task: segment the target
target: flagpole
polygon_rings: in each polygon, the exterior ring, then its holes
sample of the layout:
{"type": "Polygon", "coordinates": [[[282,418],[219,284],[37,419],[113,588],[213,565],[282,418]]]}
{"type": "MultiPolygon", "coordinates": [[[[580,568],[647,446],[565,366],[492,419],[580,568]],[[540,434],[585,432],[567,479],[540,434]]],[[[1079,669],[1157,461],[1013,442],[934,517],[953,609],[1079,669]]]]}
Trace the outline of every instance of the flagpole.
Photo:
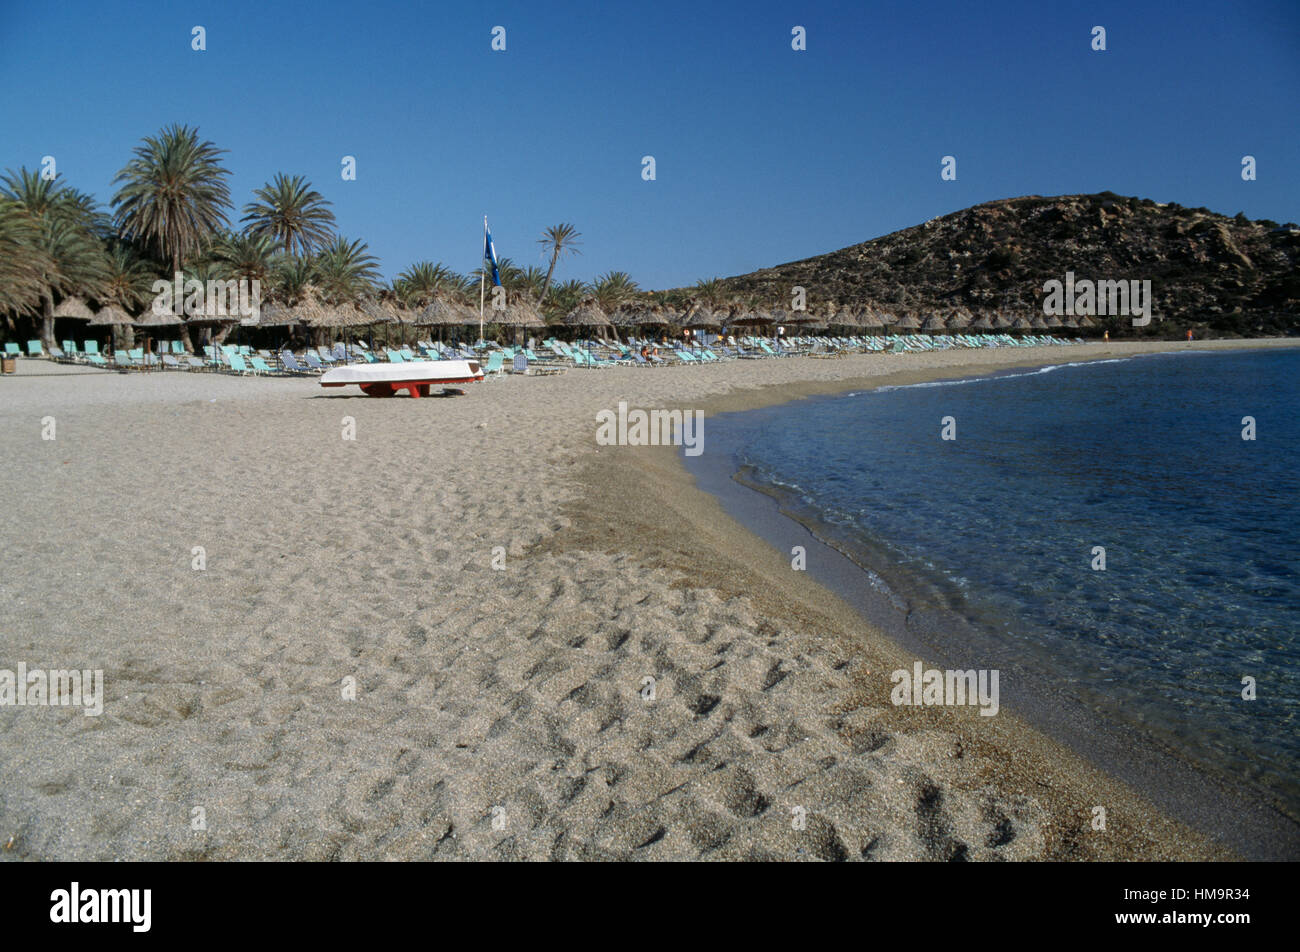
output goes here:
{"type": "MultiPolygon", "coordinates": [[[[484,295],[486,259],[482,265],[481,263],[480,272],[480,342],[483,338],[484,312],[484,295]]],[[[484,215],[484,247],[486,250],[487,230],[487,219],[484,215]]]]}

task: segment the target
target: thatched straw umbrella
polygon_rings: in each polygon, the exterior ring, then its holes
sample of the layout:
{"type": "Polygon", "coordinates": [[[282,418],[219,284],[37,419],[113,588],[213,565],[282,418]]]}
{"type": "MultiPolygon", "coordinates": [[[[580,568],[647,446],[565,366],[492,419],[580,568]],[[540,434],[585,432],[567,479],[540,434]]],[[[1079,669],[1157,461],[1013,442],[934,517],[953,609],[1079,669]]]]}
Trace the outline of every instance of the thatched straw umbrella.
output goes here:
{"type": "Polygon", "coordinates": [[[635,328],[639,334],[647,330],[658,331],[664,334],[671,333],[672,329],[679,326],[684,316],[670,312],[663,304],[657,302],[648,306],[638,305],[621,307],[611,318],[611,322],[617,327],[635,328]]]}
{"type": "Polygon", "coordinates": [[[337,329],[363,326],[371,322],[370,318],[359,308],[351,302],[346,302],[340,305],[323,304],[313,318],[306,322],[309,327],[316,329],[337,329]]]}
{"type": "Polygon", "coordinates": [[[1059,328],[1063,326],[1062,321],[1054,315],[1049,315],[1043,320],[1047,328],[1059,328]]]}
{"type": "Polygon", "coordinates": [[[463,322],[464,315],[455,302],[437,293],[430,302],[422,306],[417,304],[410,308],[397,310],[396,315],[400,325],[402,342],[406,341],[406,328],[438,328],[437,338],[440,344],[444,337],[444,328],[452,326],[460,326],[463,322]]]}
{"type": "Polygon", "coordinates": [[[367,319],[367,333],[370,349],[374,347],[374,327],[378,325],[409,325],[413,323],[413,315],[408,314],[393,300],[386,296],[376,298],[366,297],[357,302],[357,306],[367,319]]]}
{"type": "MultiPolygon", "coordinates": [[[[416,311],[412,322],[413,326],[436,326],[459,325],[464,323],[466,317],[462,310],[451,300],[441,295],[435,295],[432,301],[425,307],[416,311]]],[[[478,319],[476,314],[474,318],[476,324],[478,319]]]]}
{"type": "Polygon", "coordinates": [[[716,312],[706,305],[687,313],[683,326],[688,329],[715,330],[720,330],[723,324],[730,315],[716,312]]]}
{"type": "Polygon", "coordinates": [[[535,301],[528,295],[520,295],[508,308],[498,321],[501,325],[515,328],[515,339],[517,344],[524,329],[534,330],[546,327],[545,321],[535,301]]]}
{"type": "Polygon", "coordinates": [[[953,309],[949,314],[946,322],[948,330],[962,330],[970,327],[974,319],[972,314],[968,311],[964,309],[953,309]]]}
{"type": "Polygon", "coordinates": [[[1014,320],[1004,313],[999,311],[993,319],[993,324],[996,329],[1008,329],[1014,327],[1014,320]]]}
{"type": "Polygon", "coordinates": [[[861,327],[865,329],[875,328],[884,329],[888,323],[886,314],[879,309],[869,305],[865,305],[856,311],[856,318],[861,327]]]}
{"type": "Polygon", "coordinates": [[[1031,322],[1031,327],[1036,330],[1043,330],[1048,328],[1047,323],[1041,315],[1035,315],[1031,322]]]}
{"type": "Polygon", "coordinates": [[[371,325],[404,323],[401,309],[392,301],[381,298],[366,298],[357,303],[359,308],[366,316],[371,325]]]}
{"type": "Polygon", "coordinates": [[[87,321],[93,320],[95,314],[81,297],[67,297],[54,309],[53,316],[57,318],[64,318],[87,321]]]}
{"type": "MultiPolygon", "coordinates": [[[[159,328],[170,327],[174,328],[182,326],[185,322],[172,308],[163,306],[156,301],[145,308],[142,314],[137,317],[131,319],[130,323],[133,328],[149,331],[159,328]]],[[[152,334],[145,334],[145,348],[149,350],[152,334]]],[[[131,341],[134,343],[134,334],[131,341]]]]}
{"type": "Polygon", "coordinates": [[[594,298],[587,298],[564,316],[562,323],[566,326],[580,330],[592,330],[610,326],[608,316],[594,298]]]}
{"type": "Polygon", "coordinates": [[[747,309],[731,319],[730,323],[739,326],[759,327],[766,326],[771,326],[775,324],[775,319],[772,313],[759,309],[751,310],[747,309]]]}
{"type": "Polygon", "coordinates": [[[531,297],[524,296],[518,299],[507,310],[508,320],[502,322],[511,326],[522,327],[545,327],[545,321],[537,304],[531,297]]]}
{"type": "Polygon", "coordinates": [[[477,340],[481,340],[487,323],[493,322],[495,319],[482,314],[473,307],[467,304],[453,300],[450,305],[459,316],[451,323],[459,326],[479,329],[479,335],[470,334],[477,340]]]}
{"type": "Polygon", "coordinates": [[[992,318],[988,315],[983,315],[970,326],[975,330],[994,330],[994,324],[992,318]]]}
{"type": "Polygon", "coordinates": [[[921,328],[921,321],[914,315],[909,313],[895,319],[892,326],[895,331],[902,329],[905,330],[917,330],[921,328]]]}
{"type": "Polygon", "coordinates": [[[1010,325],[1011,329],[1022,331],[1031,330],[1033,326],[1029,320],[1023,317],[1018,317],[1010,325]]]}
{"type": "Polygon", "coordinates": [[[112,329],[112,337],[115,343],[117,339],[117,329],[122,329],[123,339],[128,348],[134,345],[130,327],[132,319],[123,309],[114,304],[106,304],[94,313],[88,324],[93,327],[107,327],[112,329]]]}
{"type": "Polygon", "coordinates": [[[90,326],[121,326],[130,325],[133,319],[121,308],[113,304],[107,304],[94,314],[90,321],[90,326]]]}
{"type": "Polygon", "coordinates": [[[261,306],[255,323],[250,326],[259,327],[279,327],[292,325],[301,319],[296,316],[294,308],[282,302],[272,302],[261,306]]]}
{"type": "Polygon", "coordinates": [[[946,324],[943,318],[936,315],[932,315],[923,322],[921,329],[928,333],[942,333],[946,328],[946,324]]]}
{"type": "Polygon", "coordinates": [[[587,298],[562,318],[565,326],[577,328],[609,327],[609,318],[594,298],[587,298]]]}
{"type": "Polygon", "coordinates": [[[141,315],[131,320],[131,324],[137,328],[177,327],[184,323],[183,319],[170,308],[157,308],[150,306],[141,315]]]}
{"type": "Polygon", "coordinates": [[[823,320],[815,316],[811,311],[805,310],[796,310],[794,311],[785,312],[783,323],[797,326],[817,323],[823,320]]]}
{"type": "MultiPolygon", "coordinates": [[[[317,305],[314,312],[306,317],[303,323],[313,331],[343,331],[364,327],[373,323],[373,319],[352,302],[345,302],[338,305],[323,303],[317,305]]],[[[347,335],[343,334],[345,346],[346,351],[347,335]]]]}
{"type": "Polygon", "coordinates": [[[858,316],[854,311],[846,307],[841,307],[827,317],[827,324],[832,327],[837,326],[847,329],[854,329],[862,326],[858,316]]]}

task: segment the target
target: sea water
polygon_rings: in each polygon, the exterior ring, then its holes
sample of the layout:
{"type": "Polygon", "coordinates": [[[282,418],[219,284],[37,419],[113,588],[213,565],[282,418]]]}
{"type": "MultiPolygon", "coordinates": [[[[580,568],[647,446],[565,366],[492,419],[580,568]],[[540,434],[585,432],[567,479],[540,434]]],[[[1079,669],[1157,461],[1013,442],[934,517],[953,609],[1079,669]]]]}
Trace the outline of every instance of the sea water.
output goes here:
{"type": "Polygon", "coordinates": [[[777,497],[783,507],[840,550],[883,559],[904,600],[961,616],[1089,708],[1156,736],[1197,765],[1257,785],[1281,800],[1294,815],[1300,808],[1297,653],[1300,623],[1300,350],[1162,355],[1064,365],[805,400],[709,420],[710,438],[726,448],[738,478],[777,497]]]}

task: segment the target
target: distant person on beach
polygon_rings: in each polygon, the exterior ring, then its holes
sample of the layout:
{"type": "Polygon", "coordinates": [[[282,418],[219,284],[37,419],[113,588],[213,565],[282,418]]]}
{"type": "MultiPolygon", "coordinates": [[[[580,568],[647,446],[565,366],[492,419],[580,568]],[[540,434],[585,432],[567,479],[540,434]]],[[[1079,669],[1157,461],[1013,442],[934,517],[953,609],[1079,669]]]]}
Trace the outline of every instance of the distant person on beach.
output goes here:
{"type": "Polygon", "coordinates": [[[1186,338],[1189,342],[1193,340],[1193,332],[1191,329],[1187,329],[1186,338]]]}
{"type": "Polygon", "coordinates": [[[1109,334],[1107,329],[1103,333],[1103,341],[1108,342],[1109,340],[1109,334]]]}

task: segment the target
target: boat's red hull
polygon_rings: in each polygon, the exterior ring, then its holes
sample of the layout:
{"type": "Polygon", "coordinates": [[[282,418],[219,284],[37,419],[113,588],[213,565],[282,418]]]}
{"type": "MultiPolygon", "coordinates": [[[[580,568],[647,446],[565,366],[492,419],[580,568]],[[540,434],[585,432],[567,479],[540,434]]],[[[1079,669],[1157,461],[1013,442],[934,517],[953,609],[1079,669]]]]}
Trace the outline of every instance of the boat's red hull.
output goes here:
{"type": "Polygon", "coordinates": [[[344,383],[322,383],[321,387],[340,387],[358,385],[366,395],[373,397],[392,397],[400,390],[406,390],[412,398],[428,397],[432,386],[439,385],[462,384],[477,382],[483,378],[467,378],[460,377],[444,379],[401,381],[384,381],[358,384],[344,383]]]}

